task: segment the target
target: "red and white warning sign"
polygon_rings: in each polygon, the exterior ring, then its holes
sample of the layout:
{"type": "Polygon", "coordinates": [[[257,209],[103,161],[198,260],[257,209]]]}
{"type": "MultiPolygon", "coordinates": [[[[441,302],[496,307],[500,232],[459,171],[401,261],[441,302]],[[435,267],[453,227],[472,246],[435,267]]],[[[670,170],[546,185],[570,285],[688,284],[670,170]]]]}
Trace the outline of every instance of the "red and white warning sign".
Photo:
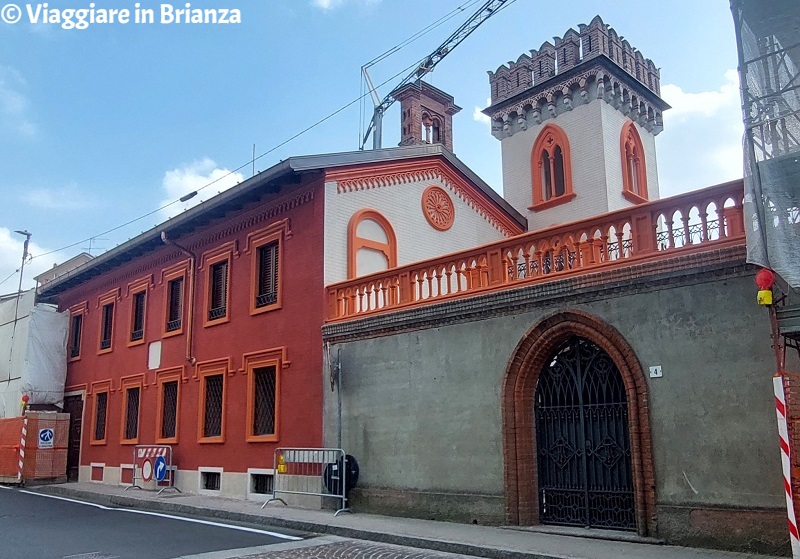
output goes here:
{"type": "Polygon", "coordinates": [[[151,460],[148,458],[143,461],[141,468],[142,474],[142,479],[146,482],[151,481],[153,473],[153,468],[151,460]]]}

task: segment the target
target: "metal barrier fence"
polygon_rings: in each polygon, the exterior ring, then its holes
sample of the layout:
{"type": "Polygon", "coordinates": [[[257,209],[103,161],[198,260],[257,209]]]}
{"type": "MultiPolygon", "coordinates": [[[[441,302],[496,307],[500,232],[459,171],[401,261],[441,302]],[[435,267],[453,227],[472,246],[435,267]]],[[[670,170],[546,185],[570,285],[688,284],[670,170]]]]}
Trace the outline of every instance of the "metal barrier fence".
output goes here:
{"type": "Polygon", "coordinates": [[[277,494],[310,496],[324,498],[335,498],[341,503],[333,516],[343,512],[350,512],[347,501],[347,478],[345,471],[346,455],[342,449],[332,448],[277,448],[274,453],[273,496],[262,505],[262,509],[270,502],[279,501],[286,505],[286,501],[277,494]]]}
{"type": "Polygon", "coordinates": [[[167,490],[173,490],[181,492],[175,485],[175,473],[173,461],[173,452],[170,445],[135,445],[133,452],[133,475],[131,485],[125,488],[126,492],[130,488],[144,489],[136,480],[148,483],[155,482],[155,487],[160,487],[157,495],[167,490]],[[162,485],[166,481],[166,487],[162,485]]]}

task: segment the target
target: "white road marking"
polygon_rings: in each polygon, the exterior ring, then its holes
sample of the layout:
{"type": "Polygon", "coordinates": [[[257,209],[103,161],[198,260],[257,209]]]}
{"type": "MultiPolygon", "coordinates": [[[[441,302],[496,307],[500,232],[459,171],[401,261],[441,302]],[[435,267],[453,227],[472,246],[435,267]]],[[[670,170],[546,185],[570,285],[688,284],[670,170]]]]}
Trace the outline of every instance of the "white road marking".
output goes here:
{"type": "Polygon", "coordinates": [[[88,502],[64,497],[29,491],[25,490],[19,490],[20,493],[60,500],[93,507],[104,510],[125,512],[146,515],[200,524],[225,528],[270,536],[291,541],[301,541],[303,538],[270,531],[247,527],[179,516],[149,511],[125,508],[109,507],[95,503],[88,502]]]}

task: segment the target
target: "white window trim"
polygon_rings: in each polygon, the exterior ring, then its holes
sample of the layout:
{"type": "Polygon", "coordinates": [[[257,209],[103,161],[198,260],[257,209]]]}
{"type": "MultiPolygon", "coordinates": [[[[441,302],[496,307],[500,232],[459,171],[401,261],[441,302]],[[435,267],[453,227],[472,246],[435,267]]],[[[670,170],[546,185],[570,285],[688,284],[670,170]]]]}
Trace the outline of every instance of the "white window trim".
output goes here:
{"type": "Polygon", "coordinates": [[[198,493],[202,495],[218,496],[222,493],[223,477],[222,475],[225,470],[221,467],[198,467],[198,493]],[[203,488],[203,478],[202,474],[207,472],[212,473],[220,473],[220,490],[208,490],[203,488]]]}
{"type": "Polygon", "coordinates": [[[276,481],[274,477],[275,472],[274,469],[256,468],[247,468],[247,474],[246,499],[251,501],[264,502],[273,496],[270,494],[253,493],[251,490],[252,484],[252,474],[264,474],[273,476],[273,484],[276,481]]]}
{"type": "Polygon", "coordinates": [[[120,464],[119,469],[120,470],[119,483],[120,486],[128,487],[132,486],[132,483],[127,483],[122,481],[123,475],[122,476],[123,470],[132,470],[132,475],[135,474],[135,464],[120,464]]]}

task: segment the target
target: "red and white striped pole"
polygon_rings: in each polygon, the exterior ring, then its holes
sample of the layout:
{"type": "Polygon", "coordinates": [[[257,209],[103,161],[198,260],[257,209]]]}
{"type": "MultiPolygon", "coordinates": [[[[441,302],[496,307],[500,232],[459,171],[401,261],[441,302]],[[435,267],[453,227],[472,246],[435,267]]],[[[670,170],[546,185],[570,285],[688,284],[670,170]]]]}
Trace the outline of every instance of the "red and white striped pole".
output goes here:
{"type": "Polygon", "coordinates": [[[788,524],[790,535],[793,559],[800,559],[800,540],[794,508],[791,481],[791,471],[790,450],[786,415],[787,411],[783,380],[782,375],[775,375],[773,379],[774,392],[781,451],[781,458],[783,474],[788,517],[788,524]]]}
{"type": "Polygon", "coordinates": [[[18,483],[22,483],[23,479],[23,475],[24,461],[26,441],[27,433],[28,417],[24,415],[22,424],[21,437],[19,451],[18,474],[18,483]]]}

